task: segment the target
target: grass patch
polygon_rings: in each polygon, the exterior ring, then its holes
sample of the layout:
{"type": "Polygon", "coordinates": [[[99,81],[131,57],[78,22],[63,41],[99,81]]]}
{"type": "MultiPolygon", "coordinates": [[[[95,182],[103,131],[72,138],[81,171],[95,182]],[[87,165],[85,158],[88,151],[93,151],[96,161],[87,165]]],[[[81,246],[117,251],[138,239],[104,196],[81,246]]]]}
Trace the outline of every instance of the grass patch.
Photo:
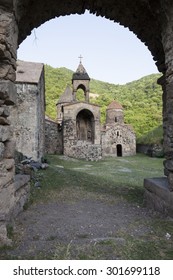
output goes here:
{"type": "Polygon", "coordinates": [[[39,171],[37,174],[38,178],[41,182],[41,189],[33,188],[32,197],[33,202],[40,201],[46,201],[54,199],[58,199],[59,193],[66,191],[68,200],[75,199],[75,193],[77,189],[83,192],[91,192],[98,195],[107,194],[115,197],[117,196],[125,198],[130,201],[142,204],[143,200],[143,179],[149,177],[159,177],[163,176],[163,160],[161,159],[150,158],[141,154],[136,156],[123,158],[107,158],[97,162],[87,162],[83,160],[70,159],[62,156],[48,156],[48,160],[50,164],[49,168],[45,171],[39,171]],[[70,194],[74,196],[70,198],[69,190],[76,190],[70,194]]]}

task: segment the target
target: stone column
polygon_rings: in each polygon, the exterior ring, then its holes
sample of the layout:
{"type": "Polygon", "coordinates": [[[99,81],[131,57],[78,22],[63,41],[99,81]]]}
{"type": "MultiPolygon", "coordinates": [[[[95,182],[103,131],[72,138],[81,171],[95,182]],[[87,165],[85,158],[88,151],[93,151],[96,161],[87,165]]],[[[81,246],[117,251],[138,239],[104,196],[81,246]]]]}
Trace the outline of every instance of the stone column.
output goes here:
{"type": "Polygon", "coordinates": [[[164,79],[165,79],[163,83],[162,82],[163,93],[164,91],[163,98],[163,104],[164,102],[163,111],[163,117],[164,139],[164,144],[163,142],[166,160],[164,161],[165,173],[165,174],[168,178],[168,183],[170,191],[173,191],[173,4],[172,7],[168,6],[166,10],[165,8],[165,22],[162,31],[162,41],[164,49],[165,55],[165,61],[166,71],[164,79]]]}
{"type": "Polygon", "coordinates": [[[85,100],[88,104],[89,102],[89,90],[86,90],[85,95],[85,100]]]}
{"type": "Polygon", "coordinates": [[[10,106],[14,104],[16,99],[15,75],[16,63],[16,55],[18,34],[18,30],[15,18],[12,12],[8,12],[1,7],[0,8],[0,245],[5,244],[9,244],[9,240],[7,237],[6,224],[10,217],[11,213],[13,209],[15,199],[14,180],[15,169],[14,160],[14,154],[15,144],[12,138],[12,131],[10,123],[8,119],[10,112],[10,106]]]}
{"type": "Polygon", "coordinates": [[[76,99],[77,90],[74,90],[73,88],[73,94],[72,92],[73,100],[75,103],[76,99]]]}

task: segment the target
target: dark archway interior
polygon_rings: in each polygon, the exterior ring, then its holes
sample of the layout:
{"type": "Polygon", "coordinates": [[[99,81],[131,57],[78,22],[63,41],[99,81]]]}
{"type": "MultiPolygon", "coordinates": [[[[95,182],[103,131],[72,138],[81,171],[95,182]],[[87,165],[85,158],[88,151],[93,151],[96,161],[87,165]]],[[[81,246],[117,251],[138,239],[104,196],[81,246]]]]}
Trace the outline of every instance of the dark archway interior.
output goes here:
{"type": "Polygon", "coordinates": [[[78,140],[87,141],[93,143],[94,141],[94,117],[92,113],[88,110],[84,109],[79,112],[76,118],[76,126],[77,138],[78,140]]]}
{"type": "Polygon", "coordinates": [[[117,155],[118,157],[122,157],[122,146],[123,145],[119,144],[117,146],[117,155]]]}

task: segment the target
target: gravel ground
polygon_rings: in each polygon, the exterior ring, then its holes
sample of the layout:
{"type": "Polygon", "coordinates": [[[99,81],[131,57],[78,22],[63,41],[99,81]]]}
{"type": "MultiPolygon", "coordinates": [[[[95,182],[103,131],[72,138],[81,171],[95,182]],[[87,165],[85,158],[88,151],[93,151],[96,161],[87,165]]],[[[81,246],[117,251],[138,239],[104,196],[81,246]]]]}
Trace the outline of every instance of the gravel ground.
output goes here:
{"type": "MultiPolygon", "coordinates": [[[[32,205],[18,216],[15,222],[14,233],[15,245],[12,249],[5,251],[6,257],[22,259],[35,259],[39,258],[50,259],[54,258],[61,259],[72,259],[79,258],[79,251],[83,248],[83,254],[94,246],[99,245],[98,249],[102,251],[100,258],[107,259],[116,259],[120,258],[115,247],[126,245],[126,236],[134,238],[141,238],[150,234],[152,230],[150,226],[153,215],[150,211],[137,205],[129,203],[121,198],[115,199],[106,195],[98,198],[95,194],[89,195],[87,192],[87,195],[79,195],[77,199],[73,199],[69,201],[61,195],[61,199],[57,201],[32,205]],[[103,243],[108,245],[103,251],[103,243]],[[110,249],[111,244],[114,249],[110,249]],[[71,251],[69,254],[69,248],[71,251]]],[[[99,256],[96,253],[95,258],[99,256]]],[[[1,259],[4,257],[2,253],[1,259]]],[[[94,258],[92,251],[92,258],[94,258]]]]}

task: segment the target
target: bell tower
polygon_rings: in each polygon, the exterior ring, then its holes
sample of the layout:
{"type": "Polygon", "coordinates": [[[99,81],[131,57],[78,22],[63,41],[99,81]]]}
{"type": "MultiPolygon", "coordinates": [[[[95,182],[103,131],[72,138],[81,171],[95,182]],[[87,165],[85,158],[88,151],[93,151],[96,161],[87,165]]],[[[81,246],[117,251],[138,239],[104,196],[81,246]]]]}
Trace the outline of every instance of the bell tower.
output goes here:
{"type": "Polygon", "coordinates": [[[76,93],[78,89],[82,89],[84,93],[85,98],[85,102],[89,103],[89,90],[90,78],[85,69],[83,65],[82,64],[82,56],[80,56],[80,62],[78,67],[76,71],[73,75],[72,78],[73,96],[73,101],[76,101],[76,93]]]}

